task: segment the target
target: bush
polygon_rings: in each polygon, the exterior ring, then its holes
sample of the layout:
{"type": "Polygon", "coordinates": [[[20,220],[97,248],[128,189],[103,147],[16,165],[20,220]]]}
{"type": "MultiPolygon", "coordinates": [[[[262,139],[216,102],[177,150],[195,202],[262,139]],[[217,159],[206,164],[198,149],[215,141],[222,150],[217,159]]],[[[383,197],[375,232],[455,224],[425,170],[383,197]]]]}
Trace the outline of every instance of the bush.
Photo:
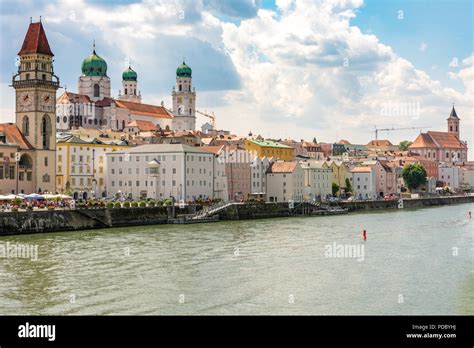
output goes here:
{"type": "Polygon", "coordinates": [[[157,204],[154,203],[156,202],[152,200],[148,202],[148,207],[153,207],[157,204]]]}
{"type": "Polygon", "coordinates": [[[125,201],[123,204],[124,209],[125,208],[129,208],[131,204],[130,203],[129,201],[125,201]]]}
{"type": "Polygon", "coordinates": [[[163,206],[164,202],[163,200],[156,200],[155,203],[156,206],[163,206]]]}
{"type": "Polygon", "coordinates": [[[114,208],[115,204],[115,203],[111,201],[107,203],[107,208],[114,208]]]}
{"type": "Polygon", "coordinates": [[[138,202],[134,201],[131,203],[131,207],[138,207],[138,202]]]}
{"type": "Polygon", "coordinates": [[[142,201],[139,203],[139,207],[146,207],[147,205],[148,204],[144,201],[142,201]]]}
{"type": "Polygon", "coordinates": [[[164,199],[163,206],[171,206],[173,204],[172,200],[168,199],[166,199],[165,201],[164,199]]]}
{"type": "Polygon", "coordinates": [[[122,207],[120,202],[115,202],[114,204],[114,208],[121,208],[122,207]]]}

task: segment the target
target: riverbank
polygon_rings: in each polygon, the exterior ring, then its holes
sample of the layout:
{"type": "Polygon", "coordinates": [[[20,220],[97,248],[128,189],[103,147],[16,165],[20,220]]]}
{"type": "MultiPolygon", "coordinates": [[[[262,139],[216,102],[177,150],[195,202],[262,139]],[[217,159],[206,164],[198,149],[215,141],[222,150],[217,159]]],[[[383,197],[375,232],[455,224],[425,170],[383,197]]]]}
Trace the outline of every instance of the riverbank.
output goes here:
{"type": "MultiPolygon", "coordinates": [[[[183,221],[193,222],[188,218],[196,213],[196,206],[188,206],[183,208],[173,207],[97,208],[67,210],[25,211],[0,213],[0,236],[48,232],[81,230],[132,226],[165,224],[183,221]]],[[[208,215],[208,221],[198,220],[194,222],[207,222],[231,220],[246,220],[307,215],[311,216],[320,215],[330,215],[348,212],[395,209],[402,209],[458,204],[474,202],[474,196],[452,196],[446,197],[411,199],[405,199],[400,202],[396,200],[382,201],[342,202],[337,205],[345,211],[337,210],[330,206],[322,207],[308,202],[296,203],[291,209],[287,203],[238,203],[226,205],[208,215]]]]}

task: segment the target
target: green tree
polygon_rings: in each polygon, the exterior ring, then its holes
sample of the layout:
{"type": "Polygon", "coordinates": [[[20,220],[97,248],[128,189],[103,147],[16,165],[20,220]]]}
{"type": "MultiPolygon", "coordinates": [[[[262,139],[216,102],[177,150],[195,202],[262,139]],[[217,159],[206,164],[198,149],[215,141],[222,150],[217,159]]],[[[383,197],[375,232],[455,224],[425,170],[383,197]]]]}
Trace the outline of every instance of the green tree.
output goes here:
{"type": "Polygon", "coordinates": [[[425,183],[427,174],[425,169],[422,164],[417,163],[415,164],[409,164],[404,167],[402,171],[402,177],[406,185],[411,191],[417,188],[425,183]]]}
{"type": "Polygon", "coordinates": [[[340,188],[340,187],[337,183],[333,182],[332,183],[332,195],[335,196],[336,196],[340,188]]]}
{"type": "Polygon", "coordinates": [[[402,141],[399,143],[399,147],[401,151],[405,151],[409,149],[407,148],[413,143],[410,141],[404,140],[406,141],[402,141]]]}
{"type": "Polygon", "coordinates": [[[344,191],[348,192],[352,192],[352,188],[349,178],[346,178],[345,180],[346,190],[344,191]]]}

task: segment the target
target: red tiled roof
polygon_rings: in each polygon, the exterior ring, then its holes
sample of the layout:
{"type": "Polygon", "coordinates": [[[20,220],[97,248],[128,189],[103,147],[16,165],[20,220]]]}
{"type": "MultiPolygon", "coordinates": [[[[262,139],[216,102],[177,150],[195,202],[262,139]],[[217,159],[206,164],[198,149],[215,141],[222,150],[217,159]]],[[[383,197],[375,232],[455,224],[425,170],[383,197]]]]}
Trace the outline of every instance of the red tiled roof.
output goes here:
{"type": "Polygon", "coordinates": [[[447,148],[466,148],[465,144],[461,143],[460,141],[454,133],[445,132],[441,132],[430,131],[426,132],[431,136],[432,139],[442,147],[447,148]]]}
{"type": "Polygon", "coordinates": [[[371,146],[386,147],[390,147],[395,146],[388,140],[372,140],[366,145],[367,147],[371,146]]]}
{"type": "Polygon", "coordinates": [[[47,55],[54,56],[51,50],[43,27],[41,21],[36,23],[30,23],[21,49],[18,54],[19,55],[29,54],[34,53],[46,54],[47,55]]]}
{"type": "Polygon", "coordinates": [[[123,108],[130,110],[130,113],[156,117],[163,118],[168,118],[168,119],[172,118],[172,115],[165,107],[139,103],[132,102],[119,100],[114,100],[118,107],[123,108]]]}
{"type": "Polygon", "coordinates": [[[358,166],[360,167],[355,167],[349,172],[354,173],[370,173],[372,171],[371,167],[366,167],[358,166]]]}
{"type": "Polygon", "coordinates": [[[426,133],[420,133],[413,143],[408,147],[411,148],[464,148],[467,146],[460,141],[454,133],[429,131],[426,133]]]}
{"type": "Polygon", "coordinates": [[[68,92],[64,92],[62,95],[57,98],[57,104],[76,103],[91,103],[90,99],[87,95],[83,95],[75,93],[68,92]]]}
{"type": "Polygon", "coordinates": [[[0,124],[0,132],[3,132],[6,137],[7,142],[9,143],[18,145],[20,148],[25,150],[28,149],[34,149],[34,147],[30,144],[26,138],[15,124],[11,123],[3,123],[5,124],[0,124]]]}
{"type": "Polygon", "coordinates": [[[267,173],[292,173],[295,169],[297,165],[297,162],[273,162],[269,167],[267,171],[267,173]]]}
{"type": "Polygon", "coordinates": [[[112,98],[106,97],[104,97],[104,98],[96,102],[95,101],[95,106],[102,107],[109,106],[115,103],[117,101],[112,98]]]}
{"type": "Polygon", "coordinates": [[[156,130],[159,128],[157,126],[150,121],[136,120],[134,120],[127,124],[127,127],[136,127],[141,131],[151,131],[156,130]]]}
{"type": "Polygon", "coordinates": [[[218,154],[224,146],[225,145],[220,145],[222,146],[201,146],[200,149],[202,149],[202,150],[216,154],[218,154]]]}

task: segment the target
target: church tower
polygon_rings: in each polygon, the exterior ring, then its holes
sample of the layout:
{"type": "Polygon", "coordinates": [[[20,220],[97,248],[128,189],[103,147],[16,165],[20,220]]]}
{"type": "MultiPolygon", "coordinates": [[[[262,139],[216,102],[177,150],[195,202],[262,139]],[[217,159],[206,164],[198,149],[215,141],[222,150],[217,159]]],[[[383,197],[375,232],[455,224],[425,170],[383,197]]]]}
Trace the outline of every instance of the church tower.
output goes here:
{"type": "Polygon", "coordinates": [[[19,58],[18,73],[12,77],[12,85],[16,94],[16,106],[15,117],[17,126],[33,148],[29,155],[34,169],[32,175],[33,186],[37,192],[55,192],[56,152],[56,124],[55,120],[56,106],[56,91],[59,87],[59,78],[54,74],[53,65],[53,56],[41,21],[36,23],[30,23],[21,49],[18,54],[19,58]]]}
{"type": "Polygon", "coordinates": [[[449,133],[453,133],[458,137],[456,138],[460,139],[460,120],[457,115],[455,110],[454,105],[453,105],[451,113],[447,120],[448,132],[449,133]]]}
{"type": "Polygon", "coordinates": [[[122,73],[122,91],[119,91],[118,99],[132,102],[141,103],[141,97],[139,89],[138,91],[137,73],[129,66],[127,70],[122,73]],[[122,93],[123,90],[123,95],[122,93]]]}
{"type": "Polygon", "coordinates": [[[194,87],[192,90],[192,69],[183,61],[182,65],[179,66],[176,71],[176,85],[173,89],[172,93],[173,109],[173,130],[183,131],[184,130],[195,130],[196,119],[195,112],[196,93],[194,87]]]}
{"type": "Polygon", "coordinates": [[[95,42],[94,44],[93,53],[88,57],[84,59],[81,68],[83,74],[79,77],[78,86],[78,94],[87,95],[93,102],[101,100],[105,97],[111,97],[111,88],[110,79],[107,75],[107,64],[105,60],[99,56],[97,54],[95,50],[95,42]]]}

